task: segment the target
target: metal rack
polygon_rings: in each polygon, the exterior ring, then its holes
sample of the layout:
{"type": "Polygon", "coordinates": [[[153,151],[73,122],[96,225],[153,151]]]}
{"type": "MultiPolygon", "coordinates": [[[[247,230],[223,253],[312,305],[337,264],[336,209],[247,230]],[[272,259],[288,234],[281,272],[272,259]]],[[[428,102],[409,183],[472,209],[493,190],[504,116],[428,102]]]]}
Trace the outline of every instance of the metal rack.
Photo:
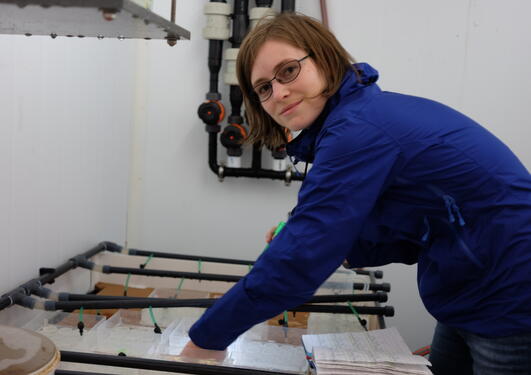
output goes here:
{"type": "Polygon", "coordinates": [[[172,22],[129,0],[0,0],[0,34],[37,35],[47,35],[53,38],[60,36],[73,37],[87,37],[129,39],[167,39],[170,45],[178,40],[190,39],[190,32],[172,22]]]}

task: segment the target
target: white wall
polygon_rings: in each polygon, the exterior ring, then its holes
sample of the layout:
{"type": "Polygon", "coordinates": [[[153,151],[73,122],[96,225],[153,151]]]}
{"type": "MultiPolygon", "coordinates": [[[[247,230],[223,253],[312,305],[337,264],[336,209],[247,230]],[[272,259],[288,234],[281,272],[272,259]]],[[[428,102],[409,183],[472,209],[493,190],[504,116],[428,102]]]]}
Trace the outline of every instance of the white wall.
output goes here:
{"type": "Polygon", "coordinates": [[[136,42],[87,39],[77,39],[0,35],[0,294],[7,292],[21,283],[38,276],[38,267],[57,267],[70,257],[87,250],[103,240],[123,241],[125,239],[129,159],[133,101],[136,42]]]}

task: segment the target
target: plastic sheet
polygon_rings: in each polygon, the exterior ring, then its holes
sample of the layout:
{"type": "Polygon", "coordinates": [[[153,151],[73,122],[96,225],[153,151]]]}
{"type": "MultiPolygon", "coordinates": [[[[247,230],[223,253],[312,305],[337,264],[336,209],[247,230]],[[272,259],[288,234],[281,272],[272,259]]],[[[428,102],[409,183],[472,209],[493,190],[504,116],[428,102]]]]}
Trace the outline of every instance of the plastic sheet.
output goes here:
{"type": "Polygon", "coordinates": [[[202,357],[191,355],[186,356],[182,352],[189,340],[188,330],[196,320],[189,318],[183,318],[168,328],[155,354],[162,359],[201,363],[205,363],[230,367],[237,367],[262,370],[287,372],[297,374],[303,374],[308,369],[304,351],[301,345],[301,337],[307,331],[295,328],[274,327],[263,324],[257,325],[239,337],[234,343],[230,345],[222,356],[217,353],[212,353],[217,357],[202,357]]]}
{"type": "Polygon", "coordinates": [[[105,317],[96,315],[84,314],[83,318],[84,326],[82,337],[77,326],[79,319],[79,313],[49,312],[41,312],[29,322],[22,327],[31,330],[41,334],[52,340],[59,350],[84,350],[91,347],[95,341],[95,337],[92,333],[97,330],[99,326],[105,322],[105,317]]]}

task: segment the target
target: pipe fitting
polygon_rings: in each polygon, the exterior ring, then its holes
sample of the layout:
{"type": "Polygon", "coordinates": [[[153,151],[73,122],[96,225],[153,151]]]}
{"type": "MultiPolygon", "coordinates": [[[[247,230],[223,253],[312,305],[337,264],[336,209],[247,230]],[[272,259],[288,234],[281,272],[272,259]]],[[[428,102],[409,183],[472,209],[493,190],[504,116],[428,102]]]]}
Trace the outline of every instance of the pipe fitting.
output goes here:
{"type": "Polygon", "coordinates": [[[207,17],[207,25],[203,29],[203,38],[211,40],[227,40],[230,35],[230,20],[231,8],[229,4],[216,2],[210,2],[205,4],[204,9],[204,13],[207,17]]]}
{"type": "Polygon", "coordinates": [[[109,241],[105,241],[100,243],[102,247],[102,249],[111,252],[121,252],[123,247],[115,243],[109,241]]]}
{"type": "Polygon", "coordinates": [[[285,180],[285,186],[290,186],[291,182],[292,176],[291,168],[289,166],[286,170],[285,177],[284,182],[285,180]]]}
{"type": "Polygon", "coordinates": [[[238,85],[238,81],[236,73],[236,62],[239,50],[239,48],[227,48],[224,53],[224,59],[226,62],[226,70],[223,76],[223,79],[226,85],[238,85]]]}
{"type": "Polygon", "coordinates": [[[249,13],[250,27],[251,30],[257,25],[262,18],[265,18],[272,17],[276,16],[278,12],[274,9],[267,7],[256,7],[251,9],[249,13]]]}

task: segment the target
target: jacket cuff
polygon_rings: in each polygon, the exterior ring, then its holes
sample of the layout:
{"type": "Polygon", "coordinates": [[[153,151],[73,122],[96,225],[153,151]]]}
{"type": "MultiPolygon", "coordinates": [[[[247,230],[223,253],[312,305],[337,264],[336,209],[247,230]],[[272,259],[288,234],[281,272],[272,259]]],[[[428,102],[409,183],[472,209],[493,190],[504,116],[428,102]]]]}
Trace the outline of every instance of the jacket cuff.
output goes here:
{"type": "Polygon", "coordinates": [[[201,317],[189,330],[189,338],[199,347],[212,350],[223,350],[233,342],[238,336],[257,323],[257,316],[251,312],[256,311],[252,302],[244,288],[244,278],[236,284],[218,301],[204,313],[201,317]]]}

